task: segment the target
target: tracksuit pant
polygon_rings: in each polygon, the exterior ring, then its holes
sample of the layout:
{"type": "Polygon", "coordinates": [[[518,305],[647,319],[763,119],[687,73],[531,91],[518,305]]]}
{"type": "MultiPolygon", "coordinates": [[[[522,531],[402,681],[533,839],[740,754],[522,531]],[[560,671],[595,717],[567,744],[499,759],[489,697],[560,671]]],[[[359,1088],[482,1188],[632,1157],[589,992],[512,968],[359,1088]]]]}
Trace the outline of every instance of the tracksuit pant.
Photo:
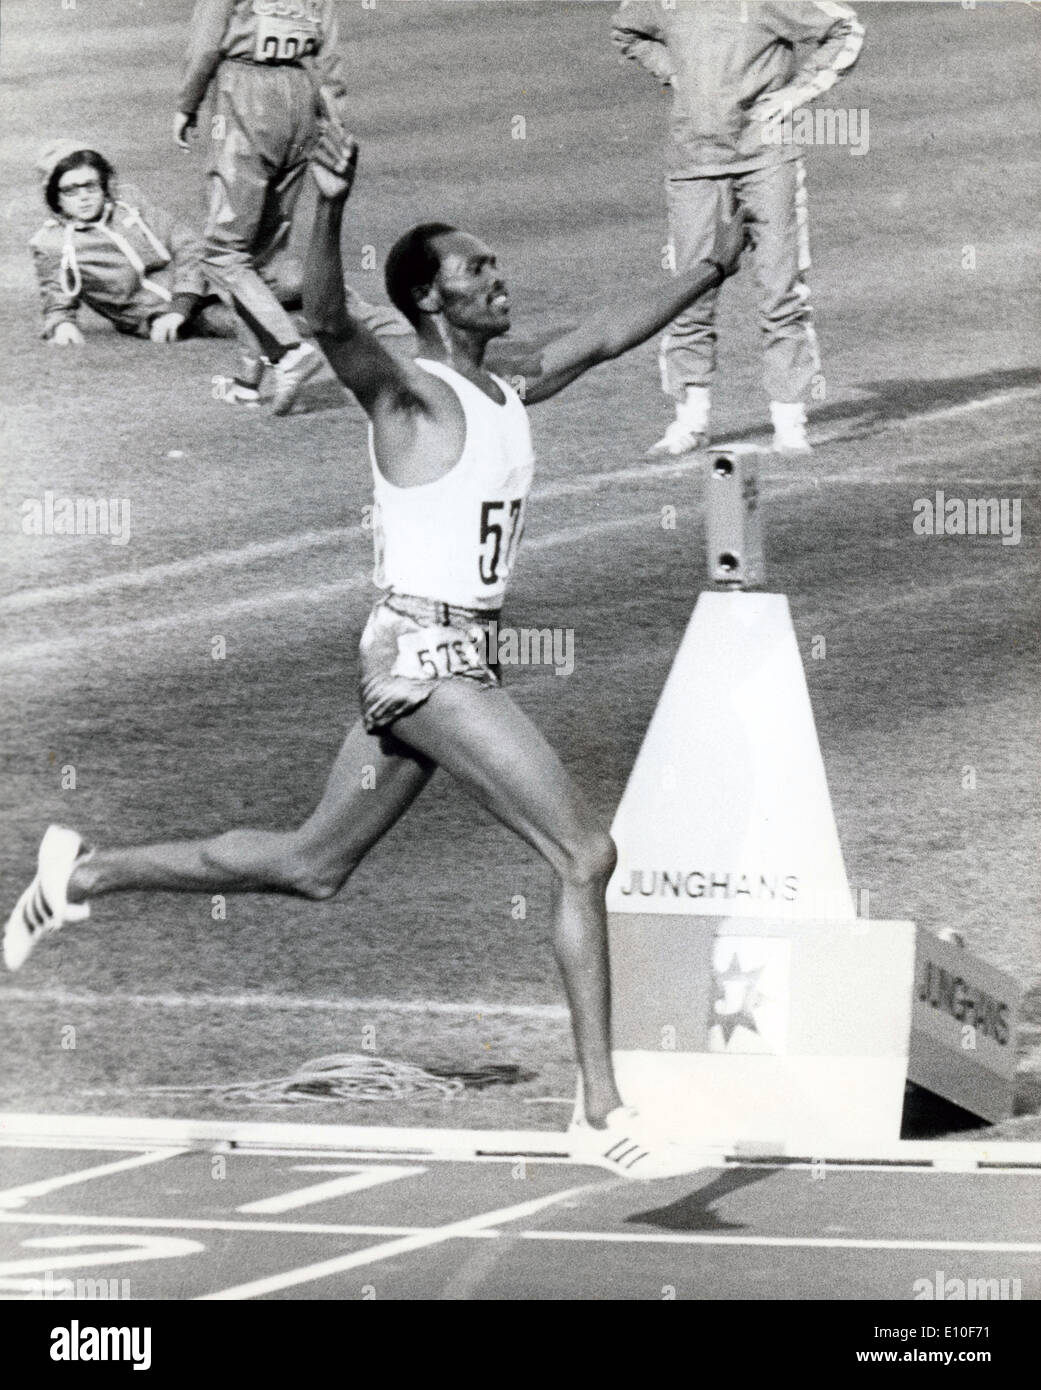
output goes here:
{"type": "Polygon", "coordinates": [[[314,86],[305,68],[289,65],[269,65],[226,59],[217,72],[210,174],[211,198],[205,237],[205,263],[213,278],[229,296],[243,326],[239,337],[245,359],[263,354],[275,361],[300,339],[300,332],[269,284],[278,254],[287,245],[316,127],[314,86]]]}
{"type": "MultiPolygon", "coordinates": [[[[799,157],[736,175],[667,179],[669,233],[677,271],[683,271],[710,253],[717,216],[734,201],[749,214],[754,242],[752,258],[760,296],[758,320],[763,342],[765,387],[770,401],[802,402],[820,365],[807,288],[803,277],[810,264],[803,160],[799,157]]],[[[710,387],[715,372],[717,337],[715,315],[719,288],[709,290],[671,324],[661,340],[662,390],[680,402],[687,386],[710,387]]]]}

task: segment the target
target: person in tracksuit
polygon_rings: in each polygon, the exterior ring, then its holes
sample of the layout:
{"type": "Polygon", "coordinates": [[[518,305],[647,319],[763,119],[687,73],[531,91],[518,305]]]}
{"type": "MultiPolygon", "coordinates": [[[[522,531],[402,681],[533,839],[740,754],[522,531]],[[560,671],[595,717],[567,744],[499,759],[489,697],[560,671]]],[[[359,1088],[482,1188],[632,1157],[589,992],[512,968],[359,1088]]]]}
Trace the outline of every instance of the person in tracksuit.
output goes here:
{"type": "Polygon", "coordinates": [[[127,336],[146,337],[157,343],[173,343],[193,333],[225,337],[234,332],[229,312],[218,299],[204,272],[202,240],[192,229],[159,207],[116,192],[114,170],[105,156],[76,140],[55,140],[44,146],[37,162],[50,215],[29,242],[40,294],[43,338],[56,347],[80,346],[85,342],[78,324],[79,309],[85,304],[127,336]]]}
{"type": "MultiPolygon", "coordinates": [[[[828,91],[858,61],[864,30],[851,6],[819,0],[809,3],[773,3],[739,0],[625,0],[612,19],[612,40],[621,53],[649,70],[673,92],[667,182],[669,237],[678,273],[704,256],[720,213],[740,205],[753,225],[764,357],[764,382],[770,402],[776,451],[791,454],[808,453],[805,400],[820,365],[804,273],[809,265],[805,176],[798,146],[777,136],[783,118],[828,91]],[[799,62],[795,45],[808,46],[799,62]]],[[[660,356],[663,390],[676,402],[676,418],[650,452],[674,455],[702,447],[708,442],[712,384],[716,365],[716,286],[675,320],[663,337],[660,356]]]]}
{"type": "Polygon", "coordinates": [[[191,23],[191,39],[174,124],[174,139],[183,150],[209,88],[214,88],[210,166],[211,201],[205,235],[205,262],[208,272],[223,287],[240,320],[242,355],[236,379],[225,398],[247,404],[257,404],[265,359],[274,368],[274,413],[288,413],[301,385],[322,366],[321,354],[301,337],[299,329],[259,271],[284,251],[318,124],[320,89],[335,102],[347,93],[343,62],[339,54],[335,0],[197,0],[191,23]]]}

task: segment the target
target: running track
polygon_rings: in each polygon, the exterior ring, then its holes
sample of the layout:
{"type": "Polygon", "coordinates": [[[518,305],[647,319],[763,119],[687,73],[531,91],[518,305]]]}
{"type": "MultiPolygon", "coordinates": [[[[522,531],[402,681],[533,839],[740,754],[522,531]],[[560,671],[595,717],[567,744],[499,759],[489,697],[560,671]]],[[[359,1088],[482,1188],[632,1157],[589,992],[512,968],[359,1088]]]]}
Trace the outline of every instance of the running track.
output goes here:
{"type": "Polygon", "coordinates": [[[692,1176],[637,1185],[567,1160],[564,1136],[487,1133],[484,1156],[452,1157],[451,1131],[369,1131],[385,1148],[334,1147],[322,1126],[314,1143],[301,1138],[306,1127],[286,1126],[294,1142],[280,1146],[196,1138],[182,1145],[22,1134],[16,1117],[0,1117],[0,1298],[40,1299],[46,1280],[119,1280],[118,1297],[153,1300],[331,1299],[540,1300],[914,1299],[917,1280],[1019,1279],[1022,1300],[1041,1298],[1041,1146],[991,1146],[992,1167],[976,1145],[906,1145],[906,1157],[852,1164],[713,1157],[692,1176]]]}

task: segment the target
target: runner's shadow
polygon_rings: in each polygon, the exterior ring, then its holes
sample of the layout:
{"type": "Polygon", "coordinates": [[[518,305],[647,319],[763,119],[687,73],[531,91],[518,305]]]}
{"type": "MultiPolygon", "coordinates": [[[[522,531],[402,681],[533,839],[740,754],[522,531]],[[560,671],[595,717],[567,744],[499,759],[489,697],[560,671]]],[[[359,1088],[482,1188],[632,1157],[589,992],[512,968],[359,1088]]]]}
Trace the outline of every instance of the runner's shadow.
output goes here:
{"type": "MultiPolygon", "coordinates": [[[[1018,389],[1041,386],[1041,367],[1025,367],[994,370],[973,375],[933,379],[900,378],[854,383],[858,392],[857,399],[810,407],[811,422],[816,427],[855,422],[850,436],[873,432],[881,424],[890,425],[915,418],[926,412],[953,407],[1018,389]]],[[[744,437],[749,430],[745,427],[721,434],[714,439],[715,444],[723,444],[744,437]]]]}
{"type": "Polygon", "coordinates": [[[664,1207],[635,1213],[625,1218],[626,1224],[646,1224],[673,1231],[700,1231],[745,1230],[744,1224],[722,1220],[712,1208],[713,1204],[722,1198],[771,1176],[774,1170],[766,1168],[738,1168],[722,1172],[706,1186],[664,1207]]]}

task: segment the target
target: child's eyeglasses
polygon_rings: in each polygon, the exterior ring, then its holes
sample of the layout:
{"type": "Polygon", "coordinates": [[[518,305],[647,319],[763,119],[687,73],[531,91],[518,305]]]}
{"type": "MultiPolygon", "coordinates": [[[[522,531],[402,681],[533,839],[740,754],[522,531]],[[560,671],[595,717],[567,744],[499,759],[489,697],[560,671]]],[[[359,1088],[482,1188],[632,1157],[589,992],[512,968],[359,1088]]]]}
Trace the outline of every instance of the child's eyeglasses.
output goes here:
{"type": "Polygon", "coordinates": [[[58,193],[62,196],[69,196],[79,193],[95,193],[101,190],[101,182],[96,178],[77,182],[59,184],[58,193]]]}

